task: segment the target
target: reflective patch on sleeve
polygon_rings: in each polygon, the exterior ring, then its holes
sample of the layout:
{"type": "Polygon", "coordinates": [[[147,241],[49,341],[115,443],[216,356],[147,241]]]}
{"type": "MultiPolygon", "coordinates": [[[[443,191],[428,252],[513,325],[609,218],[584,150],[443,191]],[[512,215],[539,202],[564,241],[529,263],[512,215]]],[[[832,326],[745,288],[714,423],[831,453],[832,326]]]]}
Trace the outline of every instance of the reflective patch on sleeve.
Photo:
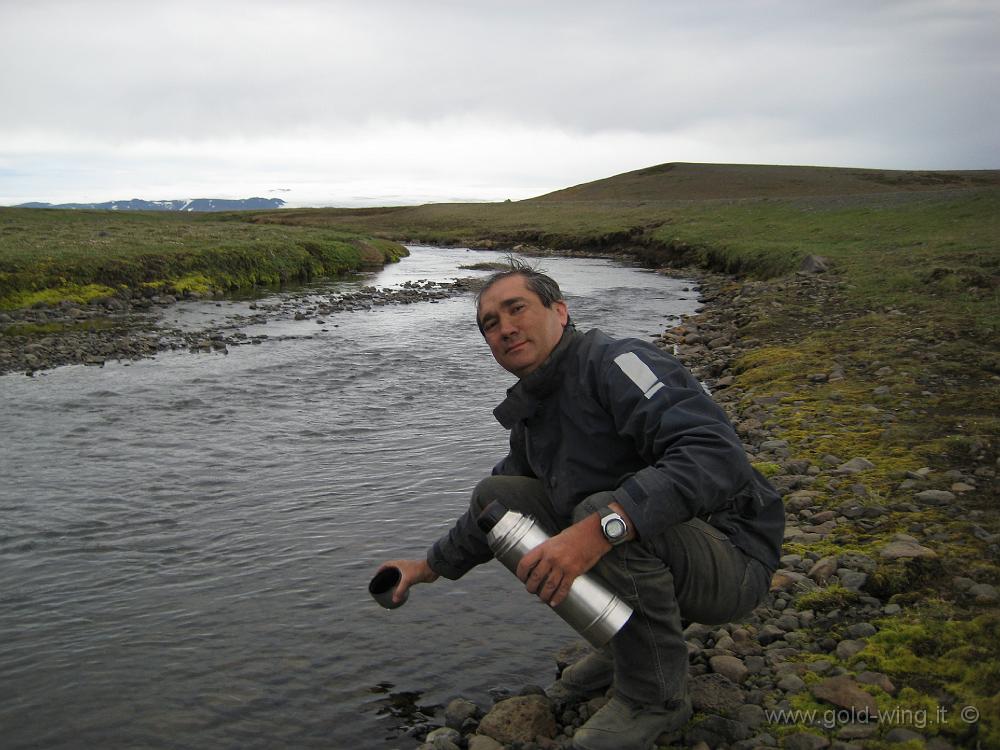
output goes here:
{"type": "Polygon", "coordinates": [[[665,387],[658,379],[654,372],[632,352],[627,352],[616,357],[614,361],[622,371],[643,393],[648,400],[659,390],[665,387]]]}

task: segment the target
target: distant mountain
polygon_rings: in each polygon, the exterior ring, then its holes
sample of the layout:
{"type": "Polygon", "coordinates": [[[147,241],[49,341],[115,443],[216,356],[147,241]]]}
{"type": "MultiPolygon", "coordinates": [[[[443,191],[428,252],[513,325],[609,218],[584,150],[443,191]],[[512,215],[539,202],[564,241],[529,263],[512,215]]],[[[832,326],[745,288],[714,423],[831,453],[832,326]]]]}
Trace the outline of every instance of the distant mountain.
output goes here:
{"type": "Polygon", "coordinates": [[[181,200],[150,201],[139,199],[98,203],[77,203],[55,204],[36,202],[25,203],[15,207],[26,208],[74,209],[80,210],[85,209],[123,211],[170,211],[211,212],[245,210],[278,209],[286,204],[282,199],[253,197],[248,199],[216,199],[204,198],[181,200]]]}

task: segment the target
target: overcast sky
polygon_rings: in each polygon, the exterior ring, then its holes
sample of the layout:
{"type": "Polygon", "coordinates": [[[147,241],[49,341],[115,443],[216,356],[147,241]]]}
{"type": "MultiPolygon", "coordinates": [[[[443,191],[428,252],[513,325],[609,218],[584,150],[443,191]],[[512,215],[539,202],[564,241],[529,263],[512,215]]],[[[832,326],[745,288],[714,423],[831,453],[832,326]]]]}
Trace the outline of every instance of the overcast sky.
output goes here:
{"type": "Polygon", "coordinates": [[[0,206],[35,200],[52,202],[207,197],[281,197],[293,205],[351,205],[521,198],[643,167],[671,161],[826,165],[908,169],[1000,169],[1000,4],[994,0],[767,0],[604,2],[410,0],[400,1],[247,0],[243,2],[0,0],[0,206]]]}

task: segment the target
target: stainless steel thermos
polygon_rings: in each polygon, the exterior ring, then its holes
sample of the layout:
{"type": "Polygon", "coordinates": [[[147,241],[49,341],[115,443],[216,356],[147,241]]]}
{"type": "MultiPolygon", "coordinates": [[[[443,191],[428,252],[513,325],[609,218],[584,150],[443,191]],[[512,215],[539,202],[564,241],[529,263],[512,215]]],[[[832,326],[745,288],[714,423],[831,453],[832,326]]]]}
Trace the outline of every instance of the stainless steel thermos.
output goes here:
{"type": "MultiPolygon", "coordinates": [[[[567,599],[552,609],[596,648],[601,648],[625,625],[634,610],[588,573],[574,579],[567,599]]],[[[519,561],[529,551],[548,539],[548,535],[532,517],[508,509],[498,502],[492,502],[479,516],[477,523],[487,536],[487,540],[496,558],[512,572],[516,572],[519,561]]]]}

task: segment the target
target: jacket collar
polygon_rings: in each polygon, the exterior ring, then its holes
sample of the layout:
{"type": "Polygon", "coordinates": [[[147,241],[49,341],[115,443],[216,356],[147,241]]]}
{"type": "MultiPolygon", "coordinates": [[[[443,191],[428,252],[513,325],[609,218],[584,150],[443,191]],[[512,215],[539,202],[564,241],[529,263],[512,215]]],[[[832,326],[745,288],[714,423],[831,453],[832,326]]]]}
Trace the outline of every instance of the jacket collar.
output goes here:
{"type": "Polygon", "coordinates": [[[522,378],[508,390],[506,399],[495,408],[493,413],[498,422],[506,429],[510,429],[518,422],[531,417],[536,411],[540,401],[555,389],[561,381],[562,367],[566,353],[576,339],[581,336],[572,323],[567,323],[559,341],[548,357],[538,368],[522,378]]]}

